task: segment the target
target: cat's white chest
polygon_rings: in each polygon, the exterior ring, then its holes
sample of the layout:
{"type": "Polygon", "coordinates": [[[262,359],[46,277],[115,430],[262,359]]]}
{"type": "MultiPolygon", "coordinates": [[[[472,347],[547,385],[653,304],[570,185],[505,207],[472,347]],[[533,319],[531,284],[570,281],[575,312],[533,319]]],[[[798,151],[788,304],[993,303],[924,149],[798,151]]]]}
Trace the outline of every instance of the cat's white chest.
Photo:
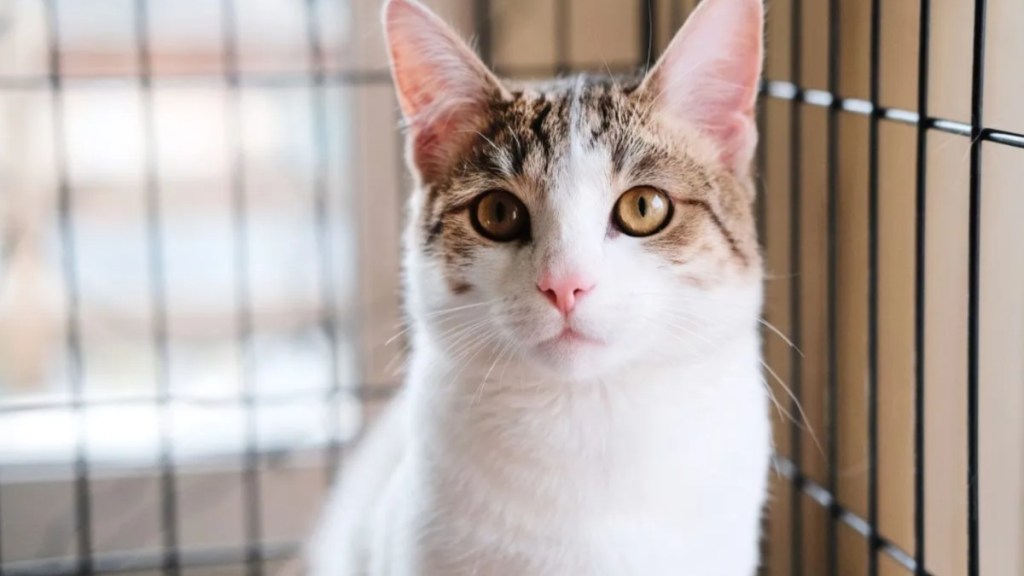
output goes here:
{"type": "Polygon", "coordinates": [[[513,394],[497,419],[466,418],[455,412],[444,416],[444,402],[425,402],[423,415],[443,426],[428,431],[432,436],[409,454],[407,491],[414,496],[407,518],[410,563],[416,574],[654,575],[752,575],[756,566],[760,509],[764,496],[770,446],[764,396],[756,369],[725,371],[730,380],[695,393],[686,386],[637,386],[636,397],[626,388],[554,398],[542,397],[535,406],[513,394]]]}

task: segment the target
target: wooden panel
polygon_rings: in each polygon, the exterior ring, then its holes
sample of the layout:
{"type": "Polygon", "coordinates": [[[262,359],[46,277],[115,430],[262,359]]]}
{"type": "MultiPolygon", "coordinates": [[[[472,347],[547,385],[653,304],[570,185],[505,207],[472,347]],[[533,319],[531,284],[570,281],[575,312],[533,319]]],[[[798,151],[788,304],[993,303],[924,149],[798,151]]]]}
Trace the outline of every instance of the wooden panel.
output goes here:
{"type": "Polygon", "coordinates": [[[492,3],[494,55],[496,65],[503,67],[524,68],[549,68],[553,73],[559,37],[567,32],[556,30],[554,2],[547,0],[497,0],[492,3]]]}
{"type": "Polygon", "coordinates": [[[933,0],[932,5],[932,20],[931,24],[929,110],[931,116],[969,122],[970,116],[971,72],[973,3],[960,0],[933,0]]]}
{"type": "Polygon", "coordinates": [[[1024,179],[1024,150],[988,144],[984,151],[983,191],[981,236],[980,403],[980,455],[982,568],[986,574],[1024,574],[1024,426],[1024,280],[1024,226],[1024,195],[1020,184],[1024,179]]]}
{"type": "Polygon", "coordinates": [[[1024,3],[1017,0],[990,0],[988,4],[986,67],[986,78],[985,125],[1024,134],[1024,106],[1020,105],[1024,97],[1024,74],[1019,73],[1024,58],[1024,3]]]}
{"type": "Polygon", "coordinates": [[[934,133],[929,136],[928,165],[928,199],[926,218],[926,291],[925,390],[926,535],[927,569],[935,574],[950,575],[965,574],[967,524],[966,485],[966,429],[968,208],[967,175],[968,139],[958,136],[934,133]]]}
{"type": "Polygon", "coordinates": [[[838,437],[838,482],[837,495],[841,503],[863,517],[867,516],[867,483],[868,473],[867,444],[867,311],[868,206],[867,201],[868,151],[867,142],[868,120],[862,117],[843,115],[840,119],[839,185],[837,205],[837,279],[838,389],[837,393],[838,413],[837,431],[838,437]]]}
{"type": "Polygon", "coordinates": [[[913,110],[917,109],[917,71],[919,36],[919,2],[905,1],[901,2],[882,2],[881,26],[880,101],[883,106],[913,110]]]}
{"type": "Polygon", "coordinates": [[[800,246],[801,268],[800,276],[802,335],[800,346],[802,354],[802,403],[807,422],[802,431],[802,466],[805,473],[821,485],[828,485],[828,460],[825,450],[828,445],[828,372],[827,247],[828,199],[827,150],[827,111],[820,108],[802,107],[801,189],[801,242],[800,246]]]}
{"type": "Polygon", "coordinates": [[[787,81],[792,79],[791,58],[792,19],[791,12],[791,0],[779,0],[772,2],[770,9],[766,13],[766,29],[765,34],[766,50],[764,76],[771,80],[783,80],[787,81]]]}
{"type": "Polygon", "coordinates": [[[865,1],[857,2],[839,2],[841,27],[840,36],[840,51],[841,63],[839,72],[841,96],[846,97],[869,99],[870,49],[870,32],[871,2],[865,1]]]}
{"type": "Polygon", "coordinates": [[[840,576],[868,576],[868,561],[869,547],[865,538],[845,524],[840,524],[838,534],[838,552],[839,558],[838,567],[840,576]]]}
{"type": "Polygon", "coordinates": [[[641,62],[641,58],[647,55],[640,52],[640,1],[606,0],[568,0],[570,15],[570,60],[574,65],[584,67],[598,67],[606,63],[610,65],[625,64],[631,65],[641,62]]]}
{"type": "Polygon", "coordinates": [[[914,378],[914,328],[916,227],[915,160],[916,130],[912,127],[891,123],[880,125],[879,186],[878,352],[878,483],[879,531],[905,550],[913,550],[914,378]]]}

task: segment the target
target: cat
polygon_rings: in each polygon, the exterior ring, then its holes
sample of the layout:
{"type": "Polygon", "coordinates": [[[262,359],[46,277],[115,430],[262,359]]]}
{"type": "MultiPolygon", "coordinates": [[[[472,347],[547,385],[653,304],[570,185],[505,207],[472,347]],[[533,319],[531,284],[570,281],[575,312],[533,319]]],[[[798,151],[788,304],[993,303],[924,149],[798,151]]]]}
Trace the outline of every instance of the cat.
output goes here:
{"type": "Polygon", "coordinates": [[[762,0],[703,0],[651,71],[635,78],[580,75],[538,83],[502,82],[441,19],[415,0],[389,0],[383,14],[393,76],[408,130],[407,155],[415,181],[404,238],[404,283],[412,349],[406,385],[347,466],[307,551],[307,568],[315,576],[605,576],[644,575],[748,576],[756,572],[771,450],[768,400],[761,374],[759,329],[763,273],[753,214],[752,158],[757,140],[754,110],[762,61],[762,0]]]}

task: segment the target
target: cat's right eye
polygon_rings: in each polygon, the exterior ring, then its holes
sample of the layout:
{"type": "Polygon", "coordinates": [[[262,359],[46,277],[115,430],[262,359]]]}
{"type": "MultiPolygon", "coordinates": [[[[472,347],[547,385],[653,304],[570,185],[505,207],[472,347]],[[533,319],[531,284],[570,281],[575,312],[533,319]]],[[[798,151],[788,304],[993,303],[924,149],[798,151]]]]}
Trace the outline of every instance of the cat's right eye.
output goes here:
{"type": "Polygon", "coordinates": [[[616,224],[623,232],[631,236],[638,237],[650,236],[662,230],[668,223],[672,215],[672,203],[668,196],[665,192],[649,186],[638,186],[629,190],[621,196],[614,208],[613,217],[616,224]]]}
{"type": "Polygon", "coordinates": [[[503,190],[493,190],[483,194],[477,198],[471,207],[471,217],[474,227],[482,236],[497,242],[508,242],[524,238],[529,233],[529,214],[523,202],[510,192],[503,190]]]}

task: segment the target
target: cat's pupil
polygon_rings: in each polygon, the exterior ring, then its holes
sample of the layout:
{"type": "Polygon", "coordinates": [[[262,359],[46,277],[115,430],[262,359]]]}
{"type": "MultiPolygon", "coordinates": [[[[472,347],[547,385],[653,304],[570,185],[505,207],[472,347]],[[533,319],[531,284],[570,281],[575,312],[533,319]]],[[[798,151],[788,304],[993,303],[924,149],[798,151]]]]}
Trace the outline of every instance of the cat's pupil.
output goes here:
{"type": "Polygon", "coordinates": [[[506,208],[504,202],[498,202],[495,207],[495,216],[496,220],[500,223],[504,222],[506,218],[506,208]]]}
{"type": "Polygon", "coordinates": [[[647,209],[648,207],[646,199],[642,195],[638,200],[638,212],[642,218],[646,217],[647,213],[647,209]]]}

